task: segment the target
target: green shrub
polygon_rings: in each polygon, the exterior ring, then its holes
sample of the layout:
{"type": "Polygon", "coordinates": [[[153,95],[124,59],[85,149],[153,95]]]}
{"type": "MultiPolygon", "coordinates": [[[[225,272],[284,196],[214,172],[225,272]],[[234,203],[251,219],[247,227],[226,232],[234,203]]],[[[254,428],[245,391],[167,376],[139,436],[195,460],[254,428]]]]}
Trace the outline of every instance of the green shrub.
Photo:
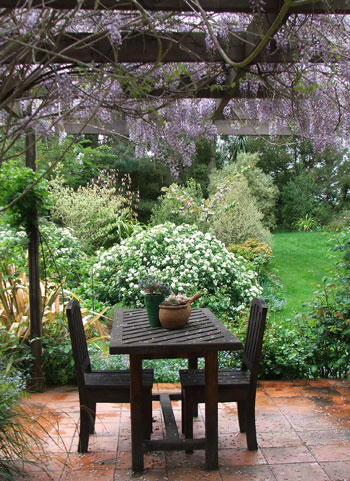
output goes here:
{"type": "Polygon", "coordinates": [[[240,174],[234,174],[231,176],[226,177],[224,181],[217,186],[217,190],[214,195],[218,200],[217,204],[218,208],[214,210],[215,214],[211,218],[210,223],[215,233],[216,237],[228,246],[234,243],[242,243],[249,239],[254,237],[263,242],[268,242],[270,239],[270,233],[262,224],[263,215],[259,210],[255,201],[251,194],[246,178],[240,174]]]}
{"type": "Polygon", "coordinates": [[[241,244],[233,244],[228,247],[228,251],[233,253],[237,256],[242,256],[247,260],[251,262],[255,269],[258,273],[265,269],[269,263],[271,259],[272,255],[272,250],[268,243],[261,242],[256,239],[249,239],[241,244]]]}
{"type": "Polygon", "coordinates": [[[310,366],[312,357],[311,358],[312,341],[308,327],[300,315],[292,319],[283,319],[279,318],[272,321],[268,319],[265,333],[262,356],[260,366],[260,377],[264,379],[280,379],[285,378],[290,379],[305,378],[312,378],[313,374],[310,366]]]}
{"type": "Polygon", "coordinates": [[[14,161],[2,163],[0,171],[0,206],[5,207],[13,201],[21,196],[26,189],[30,188],[27,193],[12,205],[6,212],[6,221],[16,227],[28,228],[32,224],[36,222],[37,214],[40,216],[47,214],[51,205],[47,188],[48,183],[44,178],[39,181],[40,173],[36,172],[29,168],[20,166],[14,161]],[[38,182],[35,186],[31,187],[34,182],[38,182]]]}
{"type": "MultiPolygon", "coordinates": [[[[41,246],[40,266],[42,277],[48,278],[56,283],[60,283],[65,279],[65,285],[69,288],[77,287],[88,274],[89,268],[89,258],[83,250],[79,241],[72,233],[70,229],[60,227],[51,222],[46,219],[41,219],[39,223],[41,246]]],[[[0,224],[0,260],[5,261],[7,265],[14,267],[14,275],[17,275],[21,272],[28,272],[28,263],[27,254],[28,238],[23,228],[18,228],[8,225],[0,224]]]]}
{"type": "Polygon", "coordinates": [[[346,228],[335,236],[337,243],[333,250],[339,254],[335,261],[335,267],[331,276],[323,279],[323,285],[316,291],[314,299],[308,306],[308,312],[305,320],[309,323],[311,332],[314,339],[312,346],[312,366],[314,374],[324,377],[340,377],[349,376],[350,370],[350,228],[346,228]]]}
{"type": "Polygon", "coordinates": [[[335,216],[333,218],[328,224],[327,227],[328,230],[338,232],[346,228],[346,227],[350,225],[350,210],[346,209],[344,209],[339,213],[335,216]]]}
{"type": "Polygon", "coordinates": [[[17,422],[18,413],[15,408],[25,389],[25,380],[19,371],[13,369],[11,360],[0,359],[0,364],[0,479],[4,479],[12,480],[16,479],[19,472],[16,462],[19,458],[23,458],[24,439],[23,438],[23,427],[17,422]]]}
{"type": "Polygon", "coordinates": [[[81,282],[85,278],[89,275],[90,263],[89,257],[82,248],[81,242],[77,239],[69,228],[60,227],[44,219],[40,223],[40,230],[42,246],[41,265],[41,271],[44,277],[49,278],[54,282],[59,283],[65,280],[65,287],[71,289],[77,287],[81,282]]]}
{"type": "Polygon", "coordinates": [[[134,235],[108,250],[100,252],[94,273],[96,293],[101,300],[110,304],[121,302],[128,307],[143,307],[143,299],[138,282],[147,275],[153,275],[163,282],[168,282],[176,293],[190,295],[200,291],[202,295],[197,305],[208,307],[221,318],[233,318],[249,303],[251,298],[262,293],[254,271],[247,269],[245,260],[239,260],[225,249],[224,245],[210,233],[203,234],[193,226],[183,225],[166,224],[153,227],[134,235]]]}
{"type": "Polygon", "coordinates": [[[296,221],[294,225],[299,232],[309,232],[313,230],[317,227],[317,221],[312,217],[308,214],[306,214],[305,217],[300,218],[296,221]]]}
{"type": "Polygon", "coordinates": [[[98,249],[102,247],[108,247],[130,235],[133,230],[136,220],[128,199],[120,195],[116,195],[116,190],[114,186],[96,184],[85,187],[79,187],[77,191],[63,185],[59,180],[51,181],[51,196],[53,203],[52,211],[51,212],[53,219],[60,222],[65,226],[71,229],[74,234],[79,240],[83,249],[89,254],[93,254],[98,249]]]}
{"type": "Polygon", "coordinates": [[[263,216],[262,219],[263,226],[270,231],[276,227],[275,211],[276,207],[276,201],[279,193],[278,189],[274,184],[272,176],[265,173],[256,165],[259,159],[258,154],[254,154],[241,152],[239,153],[235,162],[224,165],[222,169],[216,169],[212,170],[209,177],[210,181],[209,186],[209,193],[214,194],[219,184],[227,177],[231,177],[241,173],[247,181],[250,193],[263,216]]]}
{"type": "Polygon", "coordinates": [[[284,187],[281,194],[283,225],[287,228],[293,228],[298,220],[305,218],[307,215],[317,220],[317,209],[319,208],[318,187],[312,172],[301,172],[300,174],[289,181],[284,187]]]}
{"type": "Polygon", "coordinates": [[[191,178],[186,184],[182,186],[175,183],[161,189],[162,194],[152,211],[151,220],[151,224],[156,225],[171,222],[177,225],[186,224],[196,224],[202,231],[205,226],[203,224],[203,215],[204,201],[201,186],[191,178]]]}

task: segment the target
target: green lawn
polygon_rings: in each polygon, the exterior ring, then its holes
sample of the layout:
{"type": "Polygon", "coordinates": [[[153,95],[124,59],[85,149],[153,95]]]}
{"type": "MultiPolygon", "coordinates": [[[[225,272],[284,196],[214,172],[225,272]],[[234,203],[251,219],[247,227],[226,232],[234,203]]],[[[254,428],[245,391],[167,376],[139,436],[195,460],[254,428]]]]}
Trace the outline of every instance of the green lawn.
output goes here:
{"type": "Polygon", "coordinates": [[[288,317],[295,312],[301,312],[305,310],[302,305],[305,301],[309,301],[312,297],[316,284],[321,282],[323,278],[332,267],[333,263],[329,256],[329,248],[331,244],[329,240],[329,236],[323,232],[294,232],[290,233],[278,233],[273,235],[273,259],[271,265],[272,269],[277,273],[284,287],[283,291],[287,300],[282,311],[273,314],[272,317],[288,317]]]}

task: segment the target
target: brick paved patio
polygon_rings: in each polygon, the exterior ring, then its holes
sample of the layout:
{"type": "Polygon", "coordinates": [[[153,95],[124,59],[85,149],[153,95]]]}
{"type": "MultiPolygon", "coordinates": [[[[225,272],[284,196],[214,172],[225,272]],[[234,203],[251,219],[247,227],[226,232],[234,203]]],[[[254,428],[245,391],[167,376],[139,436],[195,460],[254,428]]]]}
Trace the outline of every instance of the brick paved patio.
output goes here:
{"type": "MultiPolygon", "coordinates": [[[[350,480],[350,382],[333,380],[302,380],[298,381],[265,381],[260,383],[257,395],[257,425],[259,450],[251,453],[246,449],[245,436],[239,433],[235,403],[219,404],[219,471],[209,472],[204,471],[204,452],[198,451],[191,455],[183,452],[157,452],[145,456],[145,472],[136,476],[131,472],[130,433],[130,416],[129,405],[119,404],[100,404],[97,408],[96,434],[90,438],[89,453],[83,456],[77,453],[77,427],[79,416],[79,405],[76,387],[70,386],[49,389],[43,394],[33,394],[25,402],[27,408],[38,421],[41,428],[36,428],[40,432],[46,456],[44,463],[47,473],[35,466],[27,467],[26,481],[39,481],[51,479],[55,481],[90,481],[94,480],[119,481],[138,479],[145,481],[191,481],[195,480],[218,481],[301,481],[350,480]]],[[[153,403],[154,425],[153,437],[162,436],[163,428],[159,403],[153,403]]],[[[204,429],[202,405],[199,418],[195,422],[195,434],[203,433],[204,429]]],[[[174,390],[179,386],[160,384],[154,386],[157,391],[174,390]]],[[[175,416],[180,424],[180,403],[174,403],[175,416]]]]}

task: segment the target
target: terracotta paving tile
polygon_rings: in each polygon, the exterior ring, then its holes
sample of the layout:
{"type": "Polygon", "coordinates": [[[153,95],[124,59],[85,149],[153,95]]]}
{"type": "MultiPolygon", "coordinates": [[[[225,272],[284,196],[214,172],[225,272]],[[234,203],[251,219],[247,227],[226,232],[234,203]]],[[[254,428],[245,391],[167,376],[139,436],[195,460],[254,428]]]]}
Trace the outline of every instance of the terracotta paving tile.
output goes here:
{"type": "Polygon", "coordinates": [[[338,461],[336,462],[330,462],[320,463],[320,465],[327,474],[331,481],[350,481],[350,461],[338,461]]]}
{"type": "Polygon", "coordinates": [[[323,430],[324,429],[332,429],[336,428],[334,421],[330,417],[325,414],[321,412],[317,413],[313,412],[309,412],[299,413],[295,408],[294,412],[290,410],[289,412],[283,411],[284,414],[293,427],[296,431],[305,430],[318,430],[321,426],[323,430]]]}
{"type": "Polygon", "coordinates": [[[319,384],[313,384],[315,385],[310,385],[300,386],[299,388],[302,394],[308,396],[334,396],[340,395],[340,392],[338,391],[336,386],[333,386],[328,384],[323,386],[319,384]]]}
{"type": "Polygon", "coordinates": [[[120,403],[97,403],[96,408],[96,412],[99,413],[111,413],[118,412],[125,406],[120,403]]]}
{"type": "Polygon", "coordinates": [[[246,435],[242,433],[238,432],[234,433],[220,433],[219,436],[219,449],[245,449],[246,447],[246,435]]]}
{"type": "MultiPolygon", "coordinates": [[[[195,451],[192,455],[181,452],[155,452],[144,455],[145,469],[142,474],[131,473],[130,404],[101,403],[97,407],[96,432],[89,440],[89,452],[84,456],[77,454],[79,418],[78,392],[75,386],[64,386],[52,388],[41,394],[32,394],[22,403],[28,415],[27,427],[41,437],[47,459],[42,461],[53,481],[133,481],[186,481],[190,480],[233,481],[350,481],[350,381],[320,379],[322,380],[265,381],[259,383],[256,401],[256,420],[259,451],[247,451],[245,434],[239,433],[236,403],[219,403],[219,470],[211,472],[205,470],[205,451],[195,451]],[[35,425],[37,418],[41,426],[35,425]]],[[[153,401],[153,428],[152,439],[164,438],[164,424],[159,402],[153,401]]],[[[194,437],[203,437],[205,430],[205,405],[200,403],[198,418],[194,419],[194,437]]],[[[23,481],[42,481],[51,479],[37,467],[28,468],[23,481]]],[[[179,390],[179,384],[156,384],[153,391],[174,392],[179,390]]],[[[175,417],[181,437],[181,402],[172,402],[175,417]]],[[[40,446],[33,445],[34,451],[43,456],[40,446]]]]}
{"type": "Polygon", "coordinates": [[[240,466],[228,468],[221,470],[222,480],[225,481],[276,481],[270,467],[265,465],[266,466],[240,466]]]}
{"type": "Polygon", "coordinates": [[[79,395],[77,391],[73,391],[75,392],[61,392],[53,393],[49,399],[49,402],[53,402],[57,403],[64,402],[79,402],[79,395]]]}
{"type": "Polygon", "coordinates": [[[62,472],[65,465],[68,454],[57,454],[51,453],[46,455],[40,456],[40,459],[35,458],[34,460],[32,457],[32,462],[30,462],[30,457],[25,463],[21,462],[17,464],[20,470],[26,472],[28,475],[32,473],[46,474],[48,475],[53,472],[55,473],[62,472]]]}
{"type": "Polygon", "coordinates": [[[175,469],[171,469],[168,471],[168,475],[166,479],[169,481],[222,481],[222,477],[219,471],[214,471],[208,472],[203,469],[195,468],[177,468],[175,469]]]}
{"type": "Polygon", "coordinates": [[[123,452],[123,451],[126,452],[131,450],[131,440],[130,436],[119,436],[118,441],[118,453],[123,452]]]}
{"type": "Polygon", "coordinates": [[[315,445],[324,445],[328,446],[334,444],[341,443],[341,441],[347,442],[348,446],[350,439],[350,430],[335,429],[331,430],[327,430],[307,431],[299,431],[298,434],[302,440],[305,444],[310,446],[315,445]]]}
{"type": "Polygon", "coordinates": [[[56,453],[62,453],[60,454],[68,453],[70,450],[72,442],[72,437],[68,436],[69,437],[53,436],[51,437],[42,438],[41,441],[42,446],[45,451],[45,452],[56,453]]]}
{"type": "Polygon", "coordinates": [[[301,463],[311,463],[316,461],[314,457],[310,452],[306,446],[300,445],[302,446],[296,446],[278,447],[276,448],[272,447],[264,448],[260,448],[267,461],[271,465],[278,464],[301,463]]]}
{"type": "Polygon", "coordinates": [[[287,407],[285,406],[292,408],[295,406],[299,406],[312,409],[313,407],[314,409],[314,403],[308,398],[304,396],[292,396],[288,397],[275,397],[274,400],[277,406],[282,407],[287,407]]]}
{"type": "Polygon", "coordinates": [[[18,478],[18,481],[61,481],[61,477],[62,475],[61,471],[56,471],[58,472],[52,472],[48,473],[42,472],[38,472],[25,474],[23,478],[18,478]]]}
{"type": "Polygon", "coordinates": [[[116,452],[118,444],[118,436],[101,436],[92,435],[94,436],[90,436],[89,443],[89,451],[94,452],[116,452]]]}
{"type": "Polygon", "coordinates": [[[158,383],[158,392],[177,392],[181,391],[181,384],[179,383],[158,383]]]}
{"type": "Polygon", "coordinates": [[[114,473],[115,469],[114,466],[108,466],[103,469],[95,470],[97,469],[91,470],[86,470],[81,472],[65,470],[63,473],[60,481],[103,481],[114,481],[114,473]]]}
{"type": "Polygon", "coordinates": [[[278,433],[272,432],[258,432],[257,435],[258,443],[259,447],[280,447],[295,446],[302,445],[303,443],[298,434],[293,430],[290,429],[285,432],[278,433]]]}
{"type": "Polygon", "coordinates": [[[245,466],[262,465],[267,463],[262,451],[260,449],[256,451],[250,451],[246,449],[225,449],[219,451],[219,465],[225,468],[235,466],[245,466]]]}
{"type": "Polygon", "coordinates": [[[205,455],[204,451],[195,451],[191,454],[186,454],[185,451],[171,451],[166,453],[166,460],[168,469],[174,468],[178,469],[186,467],[187,468],[197,468],[204,469],[205,465],[205,455]]]}
{"type": "Polygon", "coordinates": [[[323,469],[316,463],[301,463],[299,464],[287,464],[271,466],[272,471],[277,481],[329,481],[329,478],[323,469]]]}
{"type": "Polygon", "coordinates": [[[103,418],[103,422],[98,422],[102,419],[98,418],[97,417],[95,424],[95,434],[98,436],[117,436],[119,433],[120,427],[120,423],[118,422],[111,422],[107,419],[103,418]]]}
{"type": "Polygon", "coordinates": [[[257,432],[267,432],[282,433],[287,432],[292,428],[286,417],[281,414],[277,413],[260,413],[262,412],[256,414],[256,426],[257,432]]]}
{"type": "Polygon", "coordinates": [[[112,452],[108,452],[88,453],[84,454],[74,453],[69,454],[67,460],[65,469],[69,471],[84,471],[103,470],[107,467],[115,467],[116,459],[116,452],[114,451],[112,452]]]}
{"type": "MultiPolygon", "coordinates": [[[[144,465],[145,469],[150,468],[165,468],[165,452],[156,452],[156,451],[152,453],[146,453],[144,456],[144,465]]],[[[129,470],[132,464],[131,453],[129,450],[128,452],[119,452],[117,456],[116,469],[119,470],[129,470]]]]}
{"type": "Polygon", "coordinates": [[[309,446],[310,451],[315,457],[318,462],[323,461],[339,461],[343,460],[346,461],[350,461],[350,454],[349,443],[340,443],[336,444],[332,444],[331,449],[328,445],[320,446],[309,446]]]}
{"type": "Polygon", "coordinates": [[[145,471],[141,473],[134,473],[130,470],[116,470],[115,475],[115,481],[130,481],[134,480],[145,481],[164,481],[168,479],[167,472],[165,468],[161,469],[155,468],[157,469],[145,469],[145,471]]]}
{"type": "Polygon", "coordinates": [[[62,412],[67,413],[79,412],[80,411],[79,404],[78,402],[74,402],[72,401],[58,404],[50,401],[45,405],[46,409],[53,410],[58,409],[62,409],[62,412]]]}
{"type": "Polygon", "coordinates": [[[264,390],[266,394],[273,398],[278,397],[288,397],[293,396],[291,397],[300,396],[301,394],[301,388],[298,386],[292,385],[291,383],[282,381],[277,383],[271,384],[267,384],[267,386],[264,382],[264,390]]]}
{"type": "Polygon", "coordinates": [[[276,402],[276,398],[272,398],[263,391],[261,390],[259,391],[257,391],[256,402],[256,406],[273,406],[275,403],[276,402]]]}

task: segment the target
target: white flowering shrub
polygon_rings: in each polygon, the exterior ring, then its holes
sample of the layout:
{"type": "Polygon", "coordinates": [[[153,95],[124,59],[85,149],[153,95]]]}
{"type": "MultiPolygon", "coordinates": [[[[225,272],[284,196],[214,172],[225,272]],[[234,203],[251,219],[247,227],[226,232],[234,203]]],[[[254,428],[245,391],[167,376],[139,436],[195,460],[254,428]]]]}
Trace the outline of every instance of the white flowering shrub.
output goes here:
{"type": "Polygon", "coordinates": [[[194,306],[208,307],[221,318],[232,319],[247,306],[252,298],[261,294],[261,289],[257,281],[256,273],[248,268],[245,260],[227,251],[223,243],[217,240],[212,233],[202,233],[193,226],[167,223],[151,227],[144,231],[135,234],[121,243],[107,250],[98,252],[98,261],[94,267],[95,289],[99,299],[110,304],[121,303],[127,307],[144,307],[143,298],[139,288],[139,280],[148,275],[154,275],[160,280],[170,284],[174,292],[190,296],[199,291],[203,295],[194,306]]]}

